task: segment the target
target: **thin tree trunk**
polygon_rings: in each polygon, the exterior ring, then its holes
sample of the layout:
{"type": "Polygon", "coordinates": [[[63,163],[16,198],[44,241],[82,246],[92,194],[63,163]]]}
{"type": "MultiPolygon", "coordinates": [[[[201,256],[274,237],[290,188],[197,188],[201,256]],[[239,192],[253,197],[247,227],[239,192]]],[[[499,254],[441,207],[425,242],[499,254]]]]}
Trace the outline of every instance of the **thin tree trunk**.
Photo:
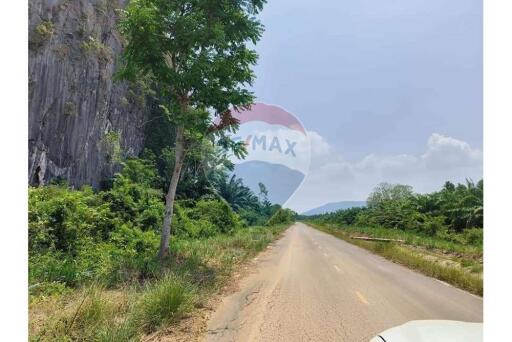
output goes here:
{"type": "Polygon", "coordinates": [[[161,233],[161,240],[159,252],[159,259],[162,260],[169,256],[170,253],[169,246],[171,231],[171,227],[173,212],[173,208],[175,199],[176,191],[185,157],[185,151],[184,130],[183,126],[178,126],[176,129],[175,159],[175,161],[173,172],[166,198],[166,204],[163,227],[161,233]]]}

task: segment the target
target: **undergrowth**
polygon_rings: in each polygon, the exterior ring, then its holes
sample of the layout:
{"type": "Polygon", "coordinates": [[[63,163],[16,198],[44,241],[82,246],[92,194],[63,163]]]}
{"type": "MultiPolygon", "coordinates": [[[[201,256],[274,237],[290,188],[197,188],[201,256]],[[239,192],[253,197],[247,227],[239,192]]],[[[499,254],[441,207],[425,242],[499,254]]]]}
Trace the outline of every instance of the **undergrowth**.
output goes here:
{"type": "Polygon", "coordinates": [[[171,242],[172,256],[165,268],[156,270],[152,276],[137,282],[126,283],[118,288],[106,287],[99,279],[74,290],[54,282],[43,290],[37,286],[30,289],[30,339],[34,341],[133,341],[140,340],[141,336],[149,334],[178,321],[198,307],[203,306],[210,296],[226,283],[237,266],[263,249],[286,229],[288,225],[241,228],[230,234],[221,234],[202,239],[176,238],[171,242]]]}

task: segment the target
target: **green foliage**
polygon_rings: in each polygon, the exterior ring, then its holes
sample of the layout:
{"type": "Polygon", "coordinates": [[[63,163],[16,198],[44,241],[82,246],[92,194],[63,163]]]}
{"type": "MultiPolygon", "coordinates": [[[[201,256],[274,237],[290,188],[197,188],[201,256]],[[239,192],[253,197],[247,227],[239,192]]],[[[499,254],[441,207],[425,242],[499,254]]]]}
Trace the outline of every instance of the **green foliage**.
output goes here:
{"type": "MultiPolygon", "coordinates": [[[[161,91],[168,94],[174,103],[180,103],[180,96],[192,92],[189,105],[196,108],[214,108],[218,114],[227,110],[230,104],[237,106],[251,103],[253,98],[250,92],[240,87],[241,84],[251,84],[255,76],[250,67],[256,63],[257,57],[255,52],[246,46],[248,42],[256,43],[262,35],[263,27],[255,17],[262,8],[264,1],[260,0],[248,2],[239,0],[226,3],[214,2],[189,2],[182,0],[141,0],[130,2],[123,14],[120,25],[121,31],[128,41],[123,58],[124,66],[121,72],[121,76],[134,79],[141,74],[152,74],[162,87],[161,91]]],[[[193,113],[180,112],[186,116],[193,113]]]]}
{"type": "Polygon", "coordinates": [[[99,222],[106,221],[109,214],[109,209],[107,205],[103,204],[93,192],[91,188],[85,187],[80,191],[70,189],[66,187],[56,186],[29,189],[29,251],[50,251],[63,252],[73,256],[77,254],[80,246],[78,241],[96,241],[106,234],[107,226],[95,224],[99,222]]]}
{"type": "Polygon", "coordinates": [[[109,204],[112,213],[111,218],[114,222],[125,222],[132,223],[143,231],[147,231],[151,230],[157,232],[161,229],[164,207],[163,199],[164,195],[160,187],[160,179],[155,169],[154,165],[151,161],[136,159],[129,159],[123,165],[123,171],[115,176],[111,189],[99,194],[103,201],[109,204]]]}
{"type": "Polygon", "coordinates": [[[106,151],[106,158],[110,161],[112,161],[116,163],[120,162],[122,158],[121,137],[119,133],[114,131],[112,131],[105,134],[102,140],[102,144],[106,151]]]}
{"type": "Polygon", "coordinates": [[[175,234],[179,236],[184,236],[194,238],[208,237],[221,233],[231,233],[241,226],[240,220],[237,214],[231,209],[227,203],[217,200],[203,199],[193,203],[189,202],[177,203],[175,206],[175,234]]]}
{"type": "Polygon", "coordinates": [[[464,184],[455,185],[447,181],[440,191],[427,194],[413,194],[409,186],[380,184],[368,198],[368,207],[348,209],[312,217],[316,222],[329,223],[362,227],[380,227],[412,232],[427,237],[438,237],[449,242],[481,246],[483,234],[483,181],[481,180],[476,184],[469,180],[464,184]]]}
{"type": "Polygon", "coordinates": [[[286,224],[293,223],[295,220],[297,215],[294,211],[290,209],[280,208],[280,209],[276,211],[274,215],[270,218],[266,224],[267,225],[269,226],[279,224],[286,224]]]}
{"type": "Polygon", "coordinates": [[[255,195],[248,187],[244,185],[241,178],[236,179],[236,175],[232,175],[228,182],[227,178],[222,178],[216,185],[217,190],[219,195],[228,202],[231,207],[236,211],[238,211],[242,209],[257,208],[259,207],[259,199],[255,195]]]}
{"type": "MultiPolygon", "coordinates": [[[[137,278],[153,278],[157,272],[155,257],[157,249],[164,208],[164,197],[161,188],[161,179],[152,161],[137,159],[129,159],[123,165],[122,171],[114,177],[110,189],[95,192],[87,186],[79,190],[69,188],[66,184],[58,184],[29,189],[29,276],[31,284],[42,283],[57,283],[72,287],[99,279],[105,284],[110,286],[137,278]]],[[[197,238],[205,238],[224,233],[230,234],[242,226],[240,218],[224,200],[204,198],[196,201],[192,200],[178,202],[175,206],[175,235],[180,237],[197,238]]]]}
{"type": "Polygon", "coordinates": [[[468,229],[464,230],[464,237],[466,241],[467,244],[474,245],[482,245],[483,243],[483,230],[479,228],[470,228],[472,229],[468,229]]]}
{"type": "Polygon", "coordinates": [[[189,216],[192,218],[203,219],[211,223],[222,233],[232,233],[239,225],[239,219],[227,203],[219,200],[201,200],[196,203],[195,209],[194,207],[189,216]]]}
{"type": "Polygon", "coordinates": [[[175,126],[184,132],[185,150],[194,149],[206,140],[213,141],[224,149],[230,149],[238,156],[243,156],[244,151],[242,142],[233,142],[225,132],[237,130],[238,122],[230,115],[230,109],[248,106],[253,102],[254,96],[245,87],[252,84],[255,77],[251,67],[256,64],[257,54],[247,46],[249,42],[255,44],[262,35],[263,28],[255,16],[262,8],[264,1],[198,2],[189,2],[181,0],[141,0],[130,2],[123,12],[119,30],[127,40],[118,77],[134,81],[142,77],[150,77],[153,88],[158,91],[157,105],[159,114],[155,119],[161,123],[157,128],[159,139],[150,141],[151,149],[158,155],[161,149],[175,145],[178,134],[173,134],[175,126]],[[220,118],[220,123],[212,124],[211,112],[220,118]]]}
{"type": "MultiPolygon", "coordinates": [[[[231,150],[239,159],[247,154],[243,142],[234,142],[227,133],[237,131],[239,123],[231,114],[231,110],[251,106],[255,97],[246,87],[251,86],[255,78],[252,68],[257,62],[257,53],[248,47],[249,43],[256,44],[264,30],[256,16],[263,7],[265,0],[216,2],[193,2],[181,0],[139,0],[130,2],[122,12],[119,30],[127,41],[118,77],[133,81],[140,77],[150,77],[154,88],[158,93],[158,107],[169,124],[175,125],[175,135],[172,140],[175,150],[173,170],[166,197],[167,207],[173,206],[187,152],[192,152],[207,141],[214,143],[226,150],[231,150]],[[212,115],[219,117],[219,122],[214,122],[212,115]]],[[[169,254],[169,243],[172,219],[170,211],[166,209],[159,254],[161,258],[169,254]]]]}
{"type": "Polygon", "coordinates": [[[179,236],[194,238],[208,237],[214,235],[216,232],[216,227],[211,223],[207,221],[200,219],[191,219],[188,215],[191,209],[182,207],[180,203],[176,201],[174,208],[173,226],[175,231],[173,233],[174,235],[179,236]]]}
{"type": "Polygon", "coordinates": [[[258,225],[263,225],[274,215],[276,211],[280,209],[280,206],[276,204],[272,205],[268,200],[268,191],[263,183],[259,183],[260,192],[257,197],[252,190],[243,184],[243,180],[235,175],[228,177],[226,173],[221,173],[211,180],[214,186],[214,194],[224,200],[238,213],[244,224],[249,226],[258,225]]]}
{"type": "Polygon", "coordinates": [[[155,206],[159,206],[158,215],[152,215],[160,220],[163,208],[161,201],[161,193],[146,187],[148,175],[141,171],[146,169],[147,165],[143,166],[141,161],[128,161],[122,173],[117,176],[110,190],[94,194],[91,188],[85,187],[80,190],[71,189],[64,185],[54,185],[29,189],[29,274],[30,282],[60,282],[73,286],[96,278],[117,275],[126,264],[143,263],[151,258],[148,253],[154,254],[154,247],[157,240],[156,228],[147,223],[154,223],[154,218],[150,215],[155,206]],[[153,249],[147,249],[147,245],[153,245],[153,249]],[[140,178],[135,179],[134,173],[140,178]]]}
{"type": "Polygon", "coordinates": [[[373,207],[381,205],[387,202],[394,201],[401,201],[409,199],[413,195],[412,186],[397,184],[382,183],[377,186],[369,196],[367,202],[368,207],[373,207]]]}

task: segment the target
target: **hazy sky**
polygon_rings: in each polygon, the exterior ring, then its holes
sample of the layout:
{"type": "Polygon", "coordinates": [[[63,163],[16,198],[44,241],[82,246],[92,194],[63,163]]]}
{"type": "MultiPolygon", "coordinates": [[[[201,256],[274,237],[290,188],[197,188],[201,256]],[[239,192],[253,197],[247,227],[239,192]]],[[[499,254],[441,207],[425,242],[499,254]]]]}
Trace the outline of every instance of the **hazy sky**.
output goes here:
{"type": "Polygon", "coordinates": [[[369,191],[380,181],[401,182],[413,185],[417,191],[429,191],[439,188],[445,180],[463,181],[466,177],[479,178],[482,173],[482,5],[478,0],[363,0],[339,1],[270,0],[260,16],[267,30],[257,48],[260,58],[256,71],[258,78],[254,88],[259,101],[281,106],[299,117],[311,135],[314,153],[309,177],[289,203],[292,208],[300,211],[332,201],[365,199],[369,191]]]}

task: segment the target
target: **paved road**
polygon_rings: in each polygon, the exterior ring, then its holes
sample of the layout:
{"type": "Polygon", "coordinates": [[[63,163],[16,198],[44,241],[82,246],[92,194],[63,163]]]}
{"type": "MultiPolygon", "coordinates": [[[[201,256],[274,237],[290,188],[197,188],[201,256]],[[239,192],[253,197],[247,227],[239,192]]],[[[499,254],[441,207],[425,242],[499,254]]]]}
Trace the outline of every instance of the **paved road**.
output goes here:
{"type": "Polygon", "coordinates": [[[239,291],[225,298],[209,321],[206,341],[367,341],[381,331],[411,320],[424,319],[442,319],[482,322],[482,299],[478,297],[390,262],[365,250],[300,223],[291,227],[273,247],[259,256],[252,273],[241,281],[239,291]]]}

